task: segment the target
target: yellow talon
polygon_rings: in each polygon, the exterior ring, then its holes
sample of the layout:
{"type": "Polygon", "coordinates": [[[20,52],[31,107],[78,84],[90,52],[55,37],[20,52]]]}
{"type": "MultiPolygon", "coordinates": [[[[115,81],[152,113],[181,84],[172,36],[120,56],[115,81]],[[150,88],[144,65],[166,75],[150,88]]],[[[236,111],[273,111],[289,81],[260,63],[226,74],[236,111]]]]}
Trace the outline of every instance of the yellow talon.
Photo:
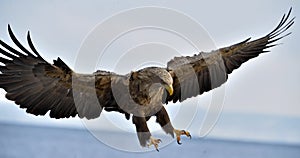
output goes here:
{"type": "Polygon", "coordinates": [[[161,139],[157,139],[151,136],[148,144],[146,145],[149,147],[152,145],[154,145],[155,149],[159,152],[158,145],[161,141],[162,143],[161,139]]]}
{"type": "Polygon", "coordinates": [[[180,145],[183,144],[179,141],[181,140],[181,135],[185,135],[191,139],[192,138],[190,134],[190,132],[183,130],[178,130],[174,129],[174,133],[176,134],[177,143],[180,145]]]}

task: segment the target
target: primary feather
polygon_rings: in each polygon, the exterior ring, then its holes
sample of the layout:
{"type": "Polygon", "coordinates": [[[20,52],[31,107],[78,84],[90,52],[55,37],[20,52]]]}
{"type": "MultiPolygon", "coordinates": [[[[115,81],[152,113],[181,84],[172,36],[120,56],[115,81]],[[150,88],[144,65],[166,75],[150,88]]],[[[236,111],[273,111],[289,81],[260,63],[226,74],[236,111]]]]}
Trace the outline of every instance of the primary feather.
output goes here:
{"type": "Polygon", "coordinates": [[[284,15],[276,28],[264,37],[252,41],[251,42],[249,38],[241,42],[228,47],[222,48],[208,53],[202,52],[193,56],[177,57],[167,63],[167,68],[172,76],[174,81],[173,85],[174,89],[174,95],[166,97],[166,103],[171,102],[183,101],[189,98],[194,97],[203,93],[211,90],[220,86],[225,83],[227,79],[229,74],[234,70],[238,68],[244,63],[250,59],[257,57],[259,54],[269,52],[269,51],[265,49],[276,46],[275,42],[289,35],[291,33],[283,34],[287,30],[294,24],[294,18],[289,19],[292,9],[290,9],[287,15],[284,15]]]}

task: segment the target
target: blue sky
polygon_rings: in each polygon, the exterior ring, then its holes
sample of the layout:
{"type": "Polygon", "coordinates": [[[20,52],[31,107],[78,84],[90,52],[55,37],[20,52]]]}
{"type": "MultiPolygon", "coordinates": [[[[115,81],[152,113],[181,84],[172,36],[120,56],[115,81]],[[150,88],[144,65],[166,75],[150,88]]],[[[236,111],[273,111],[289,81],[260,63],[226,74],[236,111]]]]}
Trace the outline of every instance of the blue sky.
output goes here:
{"type": "MultiPolygon", "coordinates": [[[[11,25],[16,36],[25,43],[26,31],[30,30],[34,43],[44,58],[50,62],[59,56],[74,69],[79,49],[84,40],[97,25],[120,11],[143,6],[154,6],[170,8],[190,17],[202,25],[213,40],[216,47],[228,46],[250,37],[256,38],[266,34],[276,26],[282,16],[292,5],[294,9],[292,15],[299,17],[299,1],[289,0],[284,1],[276,0],[267,0],[263,1],[257,0],[248,1],[230,0],[222,2],[214,0],[208,1],[187,1],[183,2],[178,0],[168,1],[118,1],[114,0],[85,2],[65,0],[67,1],[56,1],[47,2],[31,1],[0,1],[0,35],[1,39],[10,43],[7,33],[7,24],[11,25]]],[[[283,44],[271,49],[271,53],[265,54],[245,64],[231,75],[225,86],[225,98],[223,106],[223,114],[211,135],[218,137],[242,139],[249,137],[249,139],[286,141],[280,133],[286,133],[290,136],[289,140],[300,143],[299,135],[291,132],[300,131],[300,125],[296,123],[300,116],[300,86],[299,82],[300,78],[299,61],[300,56],[298,43],[300,33],[296,19],[295,27],[289,29],[294,33],[281,41],[283,44]],[[247,122],[241,122],[231,125],[236,120],[251,120],[248,127],[257,127],[257,135],[246,135],[248,129],[243,125],[247,122]]],[[[27,114],[12,103],[4,99],[5,92],[1,89],[0,104],[0,121],[5,121],[32,124],[58,126],[83,127],[82,122],[77,118],[69,120],[57,120],[46,117],[36,117],[27,114]]],[[[207,93],[202,96],[193,99],[189,104],[200,102],[199,111],[206,111],[211,101],[212,93],[207,93]]],[[[114,48],[108,51],[113,51],[117,54],[105,56],[107,61],[114,61],[124,52],[122,45],[126,44],[125,40],[120,39],[114,48]]],[[[124,120],[122,115],[105,113],[108,119],[117,120],[119,124],[127,122],[124,129],[132,130],[131,122],[124,120]]],[[[141,33],[135,32],[131,38],[138,37],[142,39],[152,34],[145,32],[141,33]]],[[[171,105],[174,107],[167,107],[172,118],[180,105],[171,105]]],[[[197,120],[193,120],[190,129],[197,132],[199,127],[197,120]]],[[[112,70],[109,64],[98,69],[112,70]]],[[[187,48],[185,54],[194,54],[193,50],[187,48]]],[[[196,118],[203,119],[203,113],[199,112],[196,118]]],[[[123,19],[125,23],[130,23],[130,19],[123,19]]],[[[185,50],[184,43],[180,50],[185,50]]],[[[154,129],[159,128],[151,124],[154,129]]],[[[205,50],[211,48],[206,46],[205,50]]],[[[132,71],[128,68],[127,72],[132,71]]],[[[181,122],[177,124],[185,124],[181,122]]]]}

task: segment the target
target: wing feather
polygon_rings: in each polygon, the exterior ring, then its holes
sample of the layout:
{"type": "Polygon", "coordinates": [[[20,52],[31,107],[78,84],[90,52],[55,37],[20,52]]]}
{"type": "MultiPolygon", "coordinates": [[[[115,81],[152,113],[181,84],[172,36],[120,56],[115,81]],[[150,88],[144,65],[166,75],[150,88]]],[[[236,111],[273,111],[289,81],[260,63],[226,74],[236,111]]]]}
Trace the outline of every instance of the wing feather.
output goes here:
{"type": "Polygon", "coordinates": [[[194,97],[203,93],[211,90],[220,86],[225,83],[228,77],[228,74],[232,73],[232,71],[238,68],[244,63],[249,60],[258,56],[259,54],[269,52],[269,51],[265,49],[276,46],[275,42],[291,34],[292,33],[288,33],[284,34],[294,23],[294,18],[289,18],[291,14],[292,9],[291,7],[287,15],[283,15],[282,19],[275,29],[265,36],[256,40],[251,41],[251,37],[241,42],[228,47],[223,48],[207,53],[202,52],[193,56],[176,57],[172,60],[167,63],[167,68],[173,78],[173,82],[174,92],[172,96],[168,95],[166,99],[166,104],[170,101],[176,102],[178,101],[182,101],[188,98],[194,97]]]}
{"type": "Polygon", "coordinates": [[[0,53],[3,55],[0,58],[1,67],[0,65],[0,88],[3,88],[6,92],[6,98],[13,101],[22,108],[26,108],[26,112],[36,115],[44,115],[50,111],[50,117],[57,118],[75,117],[77,115],[81,118],[85,117],[85,118],[90,119],[98,117],[102,111],[102,107],[107,105],[103,104],[99,105],[98,100],[102,103],[112,103],[114,98],[110,96],[111,92],[111,76],[115,74],[108,72],[98,72],[96,78],[94,73],[89,75],[78,74],[74,72],[59,58],[55,60],[53,65],[45,61],[40,55],[33,45],[29,31],[27,35],[27,40],[30,50],[25,48],[17,39],[9,25],[8,28],[9,35],[14,43],[20,50],[15,49],[4,42],[0,39],[0,46],[1,44],[0,53]],[[72,83],[74,79],[80,79],[80,82],[76,83],[76,92],[74,93],[72,83]],[[101,88],[95,87],[95,84],[99,84],[101,88]]]}

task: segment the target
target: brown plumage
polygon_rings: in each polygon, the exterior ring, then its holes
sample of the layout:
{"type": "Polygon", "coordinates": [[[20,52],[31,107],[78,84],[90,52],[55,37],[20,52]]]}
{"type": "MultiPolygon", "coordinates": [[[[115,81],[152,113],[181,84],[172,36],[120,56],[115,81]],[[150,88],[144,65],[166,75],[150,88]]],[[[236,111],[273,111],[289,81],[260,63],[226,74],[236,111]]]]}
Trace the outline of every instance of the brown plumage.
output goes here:
{"type": "Polygon", "coordinates": [[[152,137],[147,126],[147,122],[152,116],[156,116],[156,120],[162,127],[164,131],[172,136],[176,135],[178,144],[180,141],[180,135],[185,135],[190,136],[189,132],[182,130],[177,130],[173,128],[166,110],[163,105],[164,103],[182,101],[196,96],[220,86],[225,83],[229,75],[233,70],[238,68],[249,59],[257,57],[259,54],[268,52],[267,48],[275,46],[275,42],[291,33],[281,35],[294,24],[294,17],[290,21],[291,8],[287,15],[284,15],[279,24],[274,30],[265,36],[256,40],[250,41],[250,38],[244,41],[234,45],[216,50],[209,53],[202,52],[193,56],[177,57],[167,63],[167,68],[149,67],[124,75],[120,75],[110,72],[102,71],[98,71],[92,74],[80,74],[76,73],[72,70],[59,58],[51,64],[44,60],[34,47],[29,32],[28,33],[27,39],[30,50],[27,50],[17,39],[8,25],[8,31],[11,38],[19,50],[13,48],[0,40],[0,52],[4,57],[0,57],[1,66],[0,67],[0,87],[6,91],[6,98],[13,101],[22,108],[26,108],[26,112],[36,115],[45,115],[48,111],[51,118],[66,118],[78,116],[82,118],[92,119],[100,116],[102,109],[109,111],[115,111],[123,113],[128,120],[132,115],[132,122],[136,125],[136,129],[141,146],[154,145],[156,149],[160,140],[152,137]]]}

